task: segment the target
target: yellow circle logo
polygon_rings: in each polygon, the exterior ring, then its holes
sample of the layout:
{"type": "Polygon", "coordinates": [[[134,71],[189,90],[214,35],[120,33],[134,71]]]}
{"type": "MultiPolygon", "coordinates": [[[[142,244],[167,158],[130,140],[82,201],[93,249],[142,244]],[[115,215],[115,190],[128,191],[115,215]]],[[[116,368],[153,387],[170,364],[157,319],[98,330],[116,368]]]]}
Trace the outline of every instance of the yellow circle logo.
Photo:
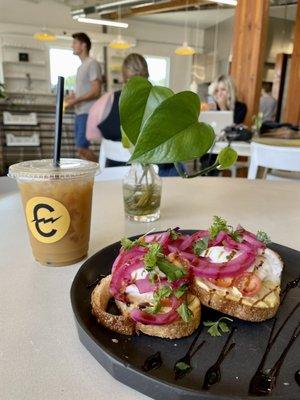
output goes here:
{"type": "Polygon", "coordinates": [[[26,203],[26,217],[28,226],[33,236],[39,241],[45,243],[53,243],[58,241],[64,237],[68,230],[70,225],[70,216],[68,211],[64,205],[53,199],[46,197],[33,197],[26,203]]]}

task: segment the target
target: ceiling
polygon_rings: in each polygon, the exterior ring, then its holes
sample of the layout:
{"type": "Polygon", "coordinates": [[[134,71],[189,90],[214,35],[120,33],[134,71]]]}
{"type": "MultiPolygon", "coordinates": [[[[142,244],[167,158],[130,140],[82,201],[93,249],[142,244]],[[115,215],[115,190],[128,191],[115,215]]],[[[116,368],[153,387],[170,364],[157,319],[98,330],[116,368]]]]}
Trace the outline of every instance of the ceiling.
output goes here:
{"type": "MultiPolygon", "coordinates": [[[[234,7],[226,8],[215,5],[214,8],[206,9],[196,9],[192,11],[176,11],[152,14],[128,16],[127,19],[156,23],[160,23],[170,25],[184,26],[187,17],[188,26],[201,29],[205,29],[216,24],[217,22],[221,22],[233,16],[235,11],[234,7]]],[[[286,18],[290,20],[295,20],[296,16],[296,11],[297,5],[295,4],[283,6],[272,5],[270,8],[270,16],[277,18],[286,18]]],[[[87,7],[92,5],[113,2],[117,0],[47,0],[49,1],[67,5],[72,9],[77,9],[82,7],[87,7]]],[[[43,3],[43,0],[24,0],[33,3],[43,3]]],[[[295,1],[293,0],[272,0],[273,4],[285,1],[295,1]]],[[[97,19],[97,13],[91,16],[97,19]]],[[[145,0],[145,4],[149,2],[149,0],[145,0]]]]}
{"type": "Polygon", "coordinates": [[[157,14],[147,15],[143,15],[135,18],[135,19],[156,23],[161,23],[166,24],[183,26],[187,17],[187,26],[201,29],[205,29],[215,24],[231,17],[234,15],[234,9],[222,9],[218,10],[201,10],[189,11],[186,13],[181,11],[175,12],[157,14]]]}

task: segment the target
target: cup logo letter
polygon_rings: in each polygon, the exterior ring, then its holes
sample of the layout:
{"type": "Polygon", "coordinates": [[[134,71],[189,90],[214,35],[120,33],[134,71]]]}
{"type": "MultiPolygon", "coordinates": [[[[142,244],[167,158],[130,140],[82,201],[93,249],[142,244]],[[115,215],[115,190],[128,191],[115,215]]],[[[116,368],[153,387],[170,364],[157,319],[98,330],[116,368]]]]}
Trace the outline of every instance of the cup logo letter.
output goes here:
{"type": "Polygon", "coordinates": [[[63,204],[53,199],[45,197],[34,197],[29,200],[26,205],[26,218],[29,229],[33,236],[39,241],[45,243],[53,243],[58,241],[64,237],[68,230],[70,225],[70,216],[68,211],[63,204]]]}

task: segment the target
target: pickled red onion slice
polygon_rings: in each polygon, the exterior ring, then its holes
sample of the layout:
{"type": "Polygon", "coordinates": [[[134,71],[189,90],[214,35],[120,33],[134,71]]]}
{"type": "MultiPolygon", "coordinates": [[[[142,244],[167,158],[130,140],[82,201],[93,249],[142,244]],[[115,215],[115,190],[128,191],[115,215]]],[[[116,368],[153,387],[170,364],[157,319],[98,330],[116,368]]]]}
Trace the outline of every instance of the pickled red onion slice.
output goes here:
{"type": "Polygon", "coordinates": [[[195,276],[211,278],[218,279],[216,278],[234,277],[238,275],[248,269],[254,262],[256,258],[255,254],[248,252],[244,252],[238,256],[234,259],[228,262],[218,263],[211,262],[208,258],[200,257],[195,262],[191,267],[193,272],[195,276]]]}

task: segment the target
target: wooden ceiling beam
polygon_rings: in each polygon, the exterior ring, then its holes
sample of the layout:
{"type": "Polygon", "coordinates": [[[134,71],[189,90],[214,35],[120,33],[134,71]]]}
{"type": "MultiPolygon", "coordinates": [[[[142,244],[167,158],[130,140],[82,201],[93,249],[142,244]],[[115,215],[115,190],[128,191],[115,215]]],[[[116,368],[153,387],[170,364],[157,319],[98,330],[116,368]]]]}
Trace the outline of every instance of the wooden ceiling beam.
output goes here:
{"type": "MultiPolygon", "coordinates": [[[[184,9],[188,7],[194,6],[213,5],[213,3],[209,1],[203,0],[171,0],[165,3],[160,3],[146,6],[142,6],[137,8],[132,8],[124,9],[121,14],[121,18],[140,15],[146,15],[160,13],[165,12],[176,11],[184,9]]],[[[102,17],[105,17],[105,19],[113,19],[113,20],[118,18],[118,14],[115,12],[105,14],[101,14],[102,17]]]]}

